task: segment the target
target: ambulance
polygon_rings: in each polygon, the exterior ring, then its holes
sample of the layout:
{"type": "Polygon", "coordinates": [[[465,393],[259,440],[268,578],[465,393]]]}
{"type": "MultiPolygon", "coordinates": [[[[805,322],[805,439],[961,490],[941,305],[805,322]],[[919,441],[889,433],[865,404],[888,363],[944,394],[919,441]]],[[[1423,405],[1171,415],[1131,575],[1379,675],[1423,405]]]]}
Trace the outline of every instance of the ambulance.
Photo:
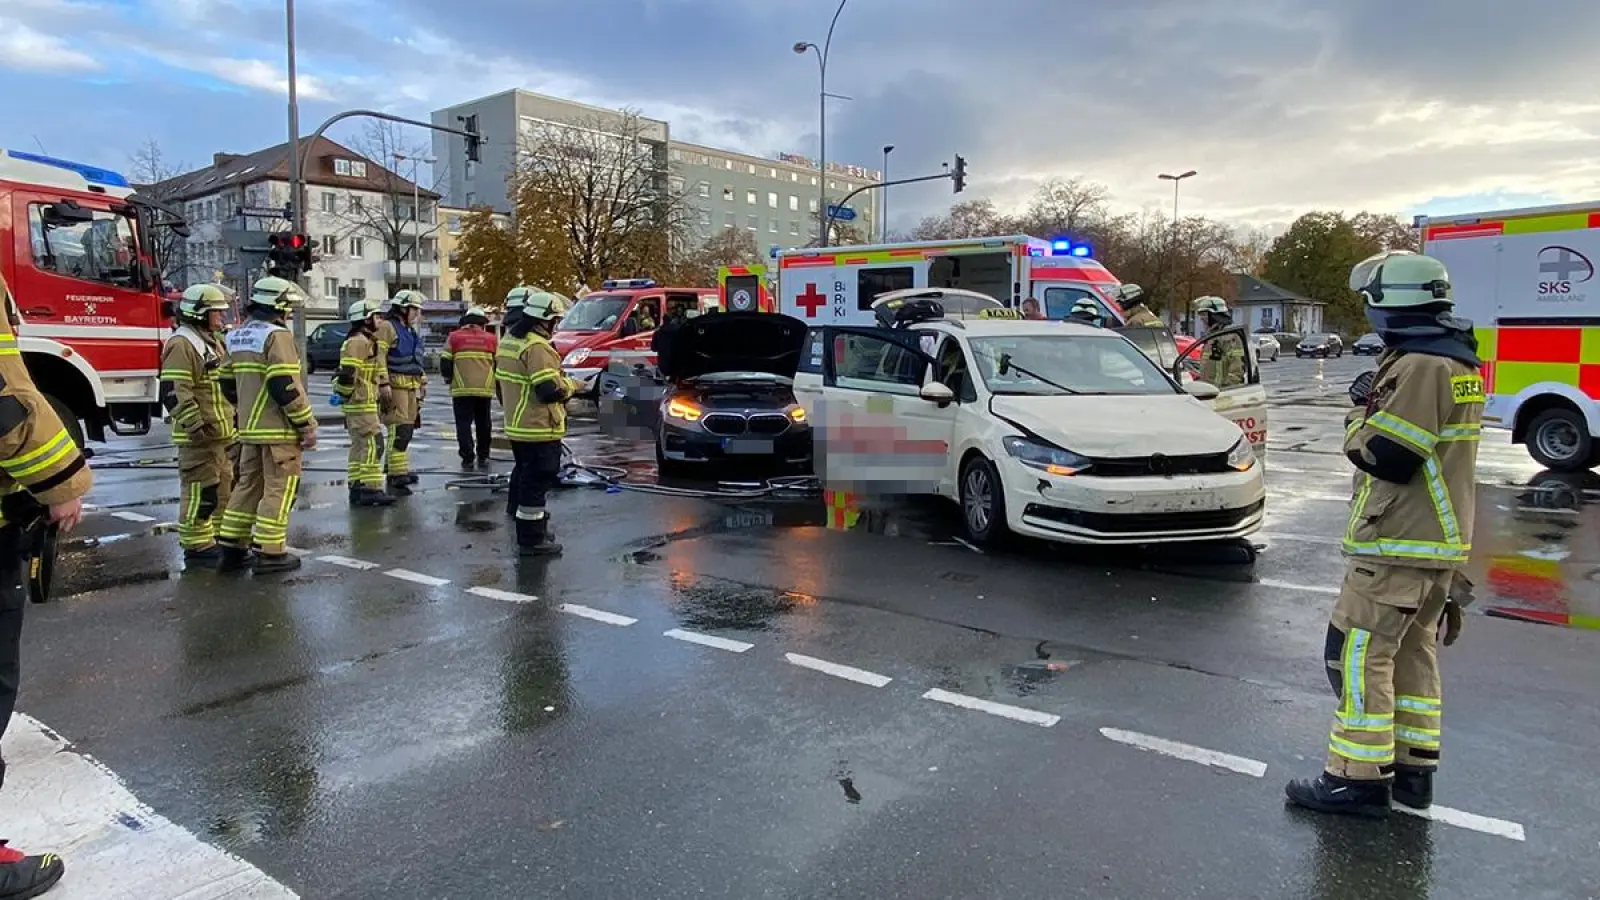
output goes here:
{"type": "Polygon", "coordinates": [[[1600,202],[1437,217],[1417,216],[1414,225],[1422,232],[1422,252],[1440,260],[1448,269],[1458,315],[1475,323],[1487,397],[1483,417],[1484,424],[1510,430],[1513,442],[1524,444],[1535,462],[1557,472],[1574,472],[1600,465],[1600,279],[1595,268],[1600,262],[1600,202]]]}

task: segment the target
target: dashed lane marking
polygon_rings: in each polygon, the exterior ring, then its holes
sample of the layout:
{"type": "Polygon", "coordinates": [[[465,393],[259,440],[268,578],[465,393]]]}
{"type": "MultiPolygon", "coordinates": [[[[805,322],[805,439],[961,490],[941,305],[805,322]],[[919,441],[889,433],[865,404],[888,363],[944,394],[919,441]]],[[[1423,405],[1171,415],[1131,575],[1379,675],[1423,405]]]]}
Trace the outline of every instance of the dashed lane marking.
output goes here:
{"type": "Polygon", "coordinates": [[[1341,590],[1337,587],[1314,585],[1307,585],[1268,578],[1261,578],[1256,583],[1264,587],[1288,590],[1292,590],[1333,595],[1337,595],[1341,590]]]}
{"type": "Polygon", "coordinates": [[[635,624],[638,620],[634,618],[575,604],[562,604],[558,609],[565,613],[616,626],[629,626],[635,624]]]}
{"type": "Polygon", "coordinates": [[[1526,842],[1526,835],[1522,825],[1515,822],[1484,816],[1447,807],[1435,805],[1425,810],[1413,809],[1400,804],[1392,804],[1392,810],[1409,815],[1509,839],[1514,841],[1526,842]]]}
{"type": "Polygon", "coordinates": [[[673,629],[664,632],[664,636],[676,640],[736,653],[743,653],[753,648],[754,644],[724,638],[681,629],[673,629]]]}
{"type": "Polygon", "coordinates": [[[144,805],[112,771],[90,757],[77,753],[69,742],[32,717],[14,714],[4,739],[4,753],[8,766],[5,807],[7,836],[23,847],[47,847],[67,858],[67,875],[52,897],[129,897],[130,885],[145,885],[137,894],[149,897],[248,897],[254,900],[294,900],[299,895],[247,862],[204,841],[144,805]]]}
{"type": "Polygon", "coordinates": [[[1099,729],[1101,735],[1113,741],[1147,751],[1199,764],[1223,769],[1259,778],[1264,776],[1268,767],[1266,763],[1197,746],[1121,729],[1103,727],[1099,729]]]}
{"type": "Polygon", "coordinates": [[[791,664],[854,682],[880,688],[889,684],[894,679],[867,670],[839,664],[812,657],[794,653],[785,653],[786,658],[791,664]]]}
{"type": "Polygon", "coordinates": [[[157,521],[156,517],[149,516],[144,514],[125,511],[116,511],[111,513],[112,517],[132,522],[141,523],[147,523],[157,521]]]}
{"type": "Polygon", "coordinates": [[[475,587],[466,588],[467,593],[491,599],[515,603],[533,603],[538,602],[538,597],[533,595],[489,587],[475,587]]]}
{"type": "Polygon", "coordinates": [[[401,580],[428,586],[437,587],[449,584],[451,580],[415,572],[401,568],[394,568],[383,571],[385,575],[401,580]]]}
{"type": "Polygon", "coordinates": [[[1046,727],[1052,727],[1060,721],[1060,716],[986,700],[979,698],[938,689],[931,689],[921,696],[926,699],[966,709],[983,712],[1005,718],[1046,727]]]}
{"type": "Polygon", "coordinates": [[[363,560],[337,555],[324,555],[316,558],[320,561],[346,568],[362,571],[368,571],[381,568],[380,564],[363,560]]]}

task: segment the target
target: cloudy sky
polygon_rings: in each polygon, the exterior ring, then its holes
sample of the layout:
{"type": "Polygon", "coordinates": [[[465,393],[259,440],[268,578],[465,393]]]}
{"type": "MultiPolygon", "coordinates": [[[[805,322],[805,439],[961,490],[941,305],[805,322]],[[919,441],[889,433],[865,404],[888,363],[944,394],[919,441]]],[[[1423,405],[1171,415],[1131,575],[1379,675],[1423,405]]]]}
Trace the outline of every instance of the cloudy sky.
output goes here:
{"type": "MultiPolygon", "coordinates": [[[[853,99],[830,102],[829,157],[876,167],[883,144],[896,144],[891,174],[930,173],[957,151],[970,161],[969,195],[988,195],[1003,206],[1020,203],[1042,177],[1074,174],[1106,183],[1124,208],[1170,204],[1170,188],[1156,173],[1199,170],[1183,187],[1183,210],[1244,223],[1281,223],[1312,207],[1440,213],[1600,198],[1600,60],[1591,45],[1600,28],[1600,2],[1591,0],[1137,0],[848,0],[833,40],[828,88],[853,99]]],[[[308,130],[333,111],[362,105],[423,118],[434,108],[515,86],[669,119],[678,137],[755,153],[816,152],[817,68],[789,50],[796,40],[823,41],[835,0],[298,0],[302,119],[308,130]]],[[[172,157],[202,163],[215,151],[244,152],[283,140],[286,127],[282,0],[3,0],[0,4],[0,92],[6,145],[124,169],[135,145],[154,137],[172,157]]],[[[900,189],[893,200],[897,220],[938,209],[952,199],[943,185],[900,189]]]]}

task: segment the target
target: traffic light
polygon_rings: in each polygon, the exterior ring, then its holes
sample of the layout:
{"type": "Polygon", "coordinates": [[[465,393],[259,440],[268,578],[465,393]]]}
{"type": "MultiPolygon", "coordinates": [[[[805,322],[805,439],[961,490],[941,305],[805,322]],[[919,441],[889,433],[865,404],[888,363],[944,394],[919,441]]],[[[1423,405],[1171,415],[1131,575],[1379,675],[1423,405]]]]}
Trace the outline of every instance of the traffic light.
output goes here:
{"type": "Polygon", "coordinates": [[[482,137],[478,130],[478,116],[475,114],[463,117],[464,129],[468,133],[465,138],[466,142],[466,160],[476,163],[481,162],[481,153],[482,137]]]}
{"type": "Polygon", "coordinates": [[[274,233],[268,236],[269,251],[268,262],[271,273],[279,277],[294,279],[313,268],[317,258],[313,254],[311,238],[307,235],[300,233],[274,233]]]}
{"type": "Polygon", "coordinates": [[[954,166],[952,171],[953,187],[953,193],[960,193],[964,190],[966,182],[966,160],[958,154],[955,158],[954,166]]]}

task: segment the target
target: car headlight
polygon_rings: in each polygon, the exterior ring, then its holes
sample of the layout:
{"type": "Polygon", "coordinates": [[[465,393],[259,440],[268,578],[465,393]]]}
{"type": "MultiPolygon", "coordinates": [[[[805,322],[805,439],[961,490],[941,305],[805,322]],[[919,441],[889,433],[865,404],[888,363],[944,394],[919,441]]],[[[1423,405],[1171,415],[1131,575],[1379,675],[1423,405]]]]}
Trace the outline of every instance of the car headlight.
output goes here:
{"type": "Polygon", "coordinates": [[[1088,458],[1064,449],[1021,437],[1009,436],[1002,439],[1003,448],[1010,456],[1027,466],[1058,476],[1071,476],[1085,472],[1092,465],[1088,458]]]}
{"type": "Polygon", "coordinates": [[[1242,437],[1229,452],[1227,460],[1228,466],[1237,471],[1247,471],[1256,465],[1257,461],[1251,443],[1242,437]]]}
{"type": "Polygon", "coordinates": [[[675,398],[668,402],[666,413],[668,417],[691,423],[699,420],[704,412],[696,405],[686,400],[675,398]]]}
{"type": "Polygon", "coordinates": [[[564,359],[562,365],[568,367],[575,367],[584,363],[592,354],[592,348],[577,348],[568,353],[564,359]]]}
{"type": "Polygon", "coordinates": [[[797,404],[790,407],[787,413],[790,420],[794,423],[799,424],[807,422],[807,413],[805,409],[797,404]]]}

